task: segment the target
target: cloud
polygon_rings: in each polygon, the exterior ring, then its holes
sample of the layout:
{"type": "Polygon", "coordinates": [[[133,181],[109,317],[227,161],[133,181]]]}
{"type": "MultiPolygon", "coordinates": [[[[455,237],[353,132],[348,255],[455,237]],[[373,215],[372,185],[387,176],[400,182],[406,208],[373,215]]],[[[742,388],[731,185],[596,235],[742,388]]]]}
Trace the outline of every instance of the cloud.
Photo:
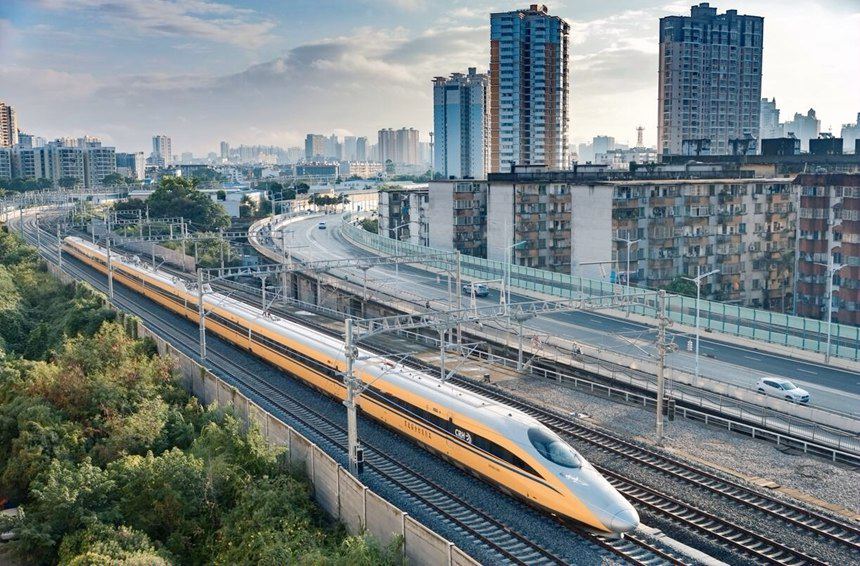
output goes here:
{"type": "Polygon", "coordinates": [[[254,11],[238,8],[218,2],[198,0],[40,0],[40,6],[55,12],[80,12],[109,24],[115,32],[195,39],[234,45],[245,48],[256,48],[271,40],[270,32],[276,27],[274,22],[256,17],[254,11]]]}

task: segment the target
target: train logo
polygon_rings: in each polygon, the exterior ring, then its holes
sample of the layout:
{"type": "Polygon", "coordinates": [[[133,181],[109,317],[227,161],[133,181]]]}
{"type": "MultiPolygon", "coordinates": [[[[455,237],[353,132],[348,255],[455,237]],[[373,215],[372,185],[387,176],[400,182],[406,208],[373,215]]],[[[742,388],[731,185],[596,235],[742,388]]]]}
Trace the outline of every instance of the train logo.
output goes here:
{"type": "Polygon", "coordinates": [[[454,432],[457,437],[462,440],[468,443],[468,444],[472,444],[472,437],[470,433],[463,431],[456,427],[454,432]]]}

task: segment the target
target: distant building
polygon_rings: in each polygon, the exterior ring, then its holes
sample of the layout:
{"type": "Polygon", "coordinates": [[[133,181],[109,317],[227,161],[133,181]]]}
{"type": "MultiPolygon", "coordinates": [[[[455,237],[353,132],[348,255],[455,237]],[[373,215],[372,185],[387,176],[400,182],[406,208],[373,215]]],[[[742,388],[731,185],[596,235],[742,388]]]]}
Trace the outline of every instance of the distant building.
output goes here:
{"type": "Polygon", "coordinates": [[[800,154],[800,140],[794,137],[779,137],[777,138],[763,138],[761,141],[761,155],[766,156],[788,156],[800,154]]]}
{"type": "Polygon", "coordinates": [[[827,312],[828,265],[834,269],[833,281],[832,320],[843,324],[860,325],[860,174],[802,174],[794,180],[797,196],[798,221],[796,247],[796,304],[795,313],[801,316],[826,319],[827,312]]]}
{"type": "Polygon", "coordinates": [[[817,139],[809,139],[809,154],[819,156],[828,155],[843,155],[843,138],[836,138],[830,135],[822,135],[817,139]]]}
{"type": "Polygon", "coordinates": [[[359,177],[364,179],[376,177],[384,173],[385,169],[384,165],[378,162],[356,161],[352,161],[348,162],[345,162],[346,167],[341,167],[341,174],[346,177],[359,177]]]}
{"type": "Polygon", "coordinates": [[[116,172],[125,177],[141,181],[145,179],[145,157],[143,152],[138,152],[134,153],[116,153],[116,172]]]}
{"type": "Polygon", "coordinates": [[[709,140],[708,152],[713,155],[731,154],[730,140],[758,136],[760,130],[763,18],[757,16],[739,15],[735,9],[720,14],[706,2],[692,7],[690,16],[668,16],[660,19],[659,44],[658,127],[658,149],[660,154],[683,155],[685,140],[709,140]]]}
{"type": "Polygon", "coordinates": [[[56,185],[60,179],[75,178],[78,184],[89,188],[99,186],[105,177],[116,172],[116,156],[114,147],[103,147],[99,144],[88,147],[69,146],[62,139],[37,148],[27,148],[17,147],[12,149],[11,158],[12,177],[27,179],[49,179],[56,185]]]}
{"type": "Polygon", "coordinates": [[[431,182],[429,209],[430,246],[473,254],[485,251],[487,259],[505,261],[509,253],[513,264],[600,278],[600,266],[589,264],[609,259],[611,251],[612,188],[572,182],[576,175],[572,173],[563,179],[557,177],[569,172],[559,171],[547,176],[542,167],[532,171],[524,166],[511,173],[489,173],[487,181],[452,180],[431,182]],[[512,244],[526,242],[512,249],[512,244]]]}
{"type": "Polygon", "coordinates": [[[154,165],[162,167],[168,166],[173,164],[172,142],[170,137],[163,135],[155,135],[152,139],[152,160],[154,165]]]}
{"type": "Polygon", "coordinates": [[[325,157],[327,139],[325,136],[316,134],[307,134],[305,142],[305,160],[310,161],[324,159],[325,157]]]}
{"type": "Polygon", "coordinates": [[[228,161],[230,156],[230,146],[228,142],[222,141],[220,144],[220,157],[222,161],[228,161]]]}
{"type": "Polygon", "coordinates": [[[14,108],[0,100],[0,147],[11,147],[18,144],[18,130],[16,114],[14,108]]]}
{"type": "Polygon", "coordinates": [[[85,155],[84,164],[84,183],[86,187],[94,187],[101,184],[105,177],[116,173],[116,161],[115,148],[97,146],[82,149],[85,155]]]}
{"type": "Polygon", "coordinates": [[[8,180],[12,178],[12,152],[11,148],[0,147],[0,180],[8,180]]]}
{"type": "Polygon", "coordinates": [[[418,152],[418,145],[419,135],[418,130],[411,128],[403,128],[396,130],[390,128],[378,130],[378,143],[379,161],[383,163],[390,161],[394,164],[413,165],[419,165],[418,152]]]}
{"type": "Polygon", "coordinates": [[[608,151],[616,149],[616,142],[614,137],[610,136],[595,136],[592,141],[592,150],[595,156],[607,153],[608,151]]]}
{"type": "Polygon", "coordinates": [[[467,74],[455,73],[448,78],[436,77],[433,82],[434,114],[434,129],[435,141],[433,151],[433,174],[444,177],[485,179],[489,162],[488,123],[488,76],[476,73],[476,68],[469,68],[467,74]]]}
{"type": "Polygon", "coordinates": [[[182,152],[180,158],[180,163],[183,164],[192,164],[194,161],[194,157],[192,152],[182,152]]]}
{"type": "Polygon", "coordinates": [[[507,171],[512,164],[527,165],[542,164],[552,169],[562,169],[568,166],[568,136],[569,120],[568,103],[569,85],[568,48],[570,25],[558,16],[550,16],[545,5],[533,4],[527,9],[490,14],[490,66],[489,73],[490,89],[489,172],[507,171]]]}
{"type": "Polygon", "coordinates": [[[783,137],[782,127],[779,121],[780,111],[777,107],[775,99],[769,100],[766,98],[762,98],[760,104],[760,115],[759,140],[778,138],[783,137]]]}
{"type": "Polygon", "coordinates": [[[379,233],[391,238],[419,245],[429,246],[427,207],[428,203],[428,186],[407,188],[396,186],[380,189],[378,196],[378,203],[379,233]]]}
{"type": "Polygon", "coordinates": [[[630,163],[643,164],[652,163],[656,163],[658,158],[656,148],[638,147],[626,148],[611,149],[605,153],[595,155],[594,160],[594,164],[606,165],[613,170],[625,170],[629,169],[630,163]]]}
{"type": "Polygon", "coordinates": [[[820,120],[816,118],[816,113],[814,109],[809,109],[806,115],[795,113],[793,120],[786,122],[782,124],[782,129],[785,136],[791,135],[800,140],[800,145],[801,151],[809,151],[809,139],[817,139],[820,133],[820,120]]]}
{"type": "Polygon", "coordinates": [[[295,165],[295,177],[301,179],[305,179],[323,181],[335,181],[339,176],[339,166],[337,163],[317,162],[309,162],[295,165]]]}
{"type": "Polygon", "coordinates": [[[345,161],[356,161],[356,154],[357,136],[345,136],[342,145],[342,154],[341,158],[345,161]]]}
{"type": "Polygon", "coordinates": [[[860,141],[860,113],[857,114],[857,121],[853,124],[848,123],[842,126],[840,137],[844,139],[844,147],[846,152],[850,151],[857,145],[857,141],[860,141]]]}
{"type": "Polygon", "coordinates": [[[23,148],[30,148],[41,147],[46,144],[46,140],[44,138],[36,136],[19,131],[18,134],[18,142],[17,146],[23,148]]]}
{"type": "Polygon", "coordinates": [[[368,141],[367,137],[358,137],[356,140],[355,157],[353,158],[357,161],[365,161],[369,160],[370,156],[368,145],[368,141]]]}

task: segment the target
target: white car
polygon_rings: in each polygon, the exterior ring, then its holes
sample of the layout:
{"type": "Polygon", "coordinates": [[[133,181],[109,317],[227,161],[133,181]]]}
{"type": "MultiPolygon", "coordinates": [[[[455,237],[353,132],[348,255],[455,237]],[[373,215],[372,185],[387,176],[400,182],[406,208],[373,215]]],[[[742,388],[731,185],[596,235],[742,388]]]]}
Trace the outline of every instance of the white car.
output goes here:
{"type": "Polygon", "coordinates": [[[318,225],[318,229],[325,229],[327,228],[326,223],[327,222],[319,222],[318,225]]]}
{"type": "Polygon", "coordinates": [[[485,285],[481,283],[466,283],[462,285],[462,291],[464,294],[471,295],[473,291],[476,297],[487,297],[489,294],[489,288],[485,285]]]}
{"type": "Polygon", "coordinates": [[[805,390],[798,387],[788,380],[779,378],[763,378],[758,380],[756,386],[757,392],[767,395],[782,398],[790,402],[804,404],[808,404],[811,399],[810,394],[805,390]]]}

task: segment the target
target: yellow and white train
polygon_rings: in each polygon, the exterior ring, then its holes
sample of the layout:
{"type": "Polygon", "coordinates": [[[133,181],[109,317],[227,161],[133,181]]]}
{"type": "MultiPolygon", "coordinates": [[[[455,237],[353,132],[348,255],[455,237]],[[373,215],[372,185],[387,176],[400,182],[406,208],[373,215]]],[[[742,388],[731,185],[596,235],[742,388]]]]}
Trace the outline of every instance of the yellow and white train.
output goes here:
{"type": "MultiPolygon", "coordinates": [[[[358,400],[361,411],[441,456],[498,486],[501,490],[563,518],[570,519],[603,533],[621,534],[635,529],[640,522],[636,510],[574,449],[533,417],[416,370],[376,358],[369,352],[360,350],[353,371],[369,386],[358,400]]],[[[209,331],[336,398],[345,399],[343,376],[346,366],[343,342],[304,325],[262,314],[261,310],[218,293],[206,293],[204,297],[209,331]]],[[[115,280],[171,310],[196,321],[198,317],[197,291],[187,288],[182,280],[147,266],[135,258],[112,257],[115,280]]],[[[105,274],[107,270],[106,249],[73,236],[64,241],[64,251],[105,274]]]]}

